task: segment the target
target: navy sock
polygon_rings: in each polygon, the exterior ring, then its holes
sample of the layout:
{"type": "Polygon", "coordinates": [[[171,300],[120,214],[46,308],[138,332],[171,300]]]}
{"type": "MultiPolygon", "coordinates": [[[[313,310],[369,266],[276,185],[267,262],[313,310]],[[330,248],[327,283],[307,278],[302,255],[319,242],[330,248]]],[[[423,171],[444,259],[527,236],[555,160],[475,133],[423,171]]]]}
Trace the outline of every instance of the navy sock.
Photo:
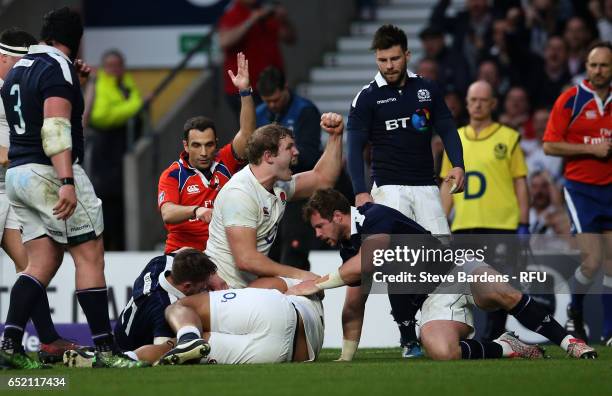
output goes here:
{"type": "Polygon", "coordinates": [[[574,275],[569,281],[571,293],[572,292],[570,305],[575,314],[582,316],[583,308],[583,302],[585,295],[591,287],[592,283],[592,279],[588,278],[584,275],[579,266],[575,271],[574,275]]]}
{"type": "Polygon", "coordinates": [[[462,359],[468,359],[472,360],[477,359],[495,359],[503,357],[503,350],[502,346],[494,342],[482,342],[472,339],[460,340],[460,343],[462,359]]]}
{"type": "Polygon", "coordinates": [[[49,344],[61,338],[60,337],[56,330],[51,317],[48,298],[46,292],[43,293],[39,302],[33,310],[31,314],[31,319],[38,334],[41,343],[49,344]]]}
{"type": "Polygon", "coordinates": [[[392,311],[392,315],[398,326],[400,332],[402,345],[417,341],[415,326],[416,323],[415,316],[419,309],[425,296],[404,294],[395,294],[391,293],[388,295],[392,311]]]}
{"type": "Polygon", "coordinates": [[[112,335],[108,312],[107,291],[106,287],[95,288],[76,290],[78,301],[87,319],[95,346],[97,350],[103,352],[116,351],[116,348],[113,333],[112,335]]]}
{"type": "Polygon", "coordinates": [[[603,332],[602,334],[605,340],[606,340],[612,336],[612,275],[604,275],[602,293],[603,314],[604,314],[603,332]]]}
{"type": "Polygon", "coordinates": [[[556,321],[552,315],[547,314],[546,310],[528,295],[523,294],[522,298],[515,307],[507,312],[512,315],[525,327],[545,337],[559,346],[562,341],[568,334],[562,326],[556,321]]]}
{"type": "Polygon", "coordinates": [[[37,279],[27,274],[20,274],[17,279],[11,291],[9,309],[5,325],[4,338],[2,344],[2,350],[11,351],[23,351],[22,342],[24,329],[35,306],[39,304],[43,294],[45,294],[45,288],[37,279]]]}

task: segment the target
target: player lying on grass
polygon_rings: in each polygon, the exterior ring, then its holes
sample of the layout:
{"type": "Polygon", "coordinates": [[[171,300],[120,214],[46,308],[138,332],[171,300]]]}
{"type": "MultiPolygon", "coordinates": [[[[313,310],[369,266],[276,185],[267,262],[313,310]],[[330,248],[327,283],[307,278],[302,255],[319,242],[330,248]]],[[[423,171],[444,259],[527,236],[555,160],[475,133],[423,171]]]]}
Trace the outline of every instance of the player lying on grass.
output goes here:
{"type": "Polygon", "coordinates": [[[324,334],[323,307],[319,292],[309,297],[284,295],[281,291],[286,291],[288,286],[298,284],[298,280],[275,278],[261,278],[252,284],[258,288],[231,289],[193,295],[177,301],[166,309],[166,318],[172,329],[176,331],[178,341],[177,346],[165,354],[160,360],[160,364],[175,364],[196,363],[207,356],[207,362],[221,364],[272,363],[314,361],[322,348],[324,334]],[[279,289],[268,289],[273,286],[279,289]]]}
{"type": "MultiPolygon", "coordinates": [[[[132,297],[122,311],[113,329],[118,346],[124,351],[132,351],[147,345],[164,345],[161,349],[152,347],[153,351],[162,350],[150,356],[145,352],[150,348],[144,348],[144,352],[140,354],[141,360],[156,361],[160,356],[174,345],[175,332],[168,326],[164,316],[164,311],[166,307],[181,298],[205,291],[225,289],[227,285],[216,274],[216,266],[200,251],[189,248],[184,248],[174,255],[167,255],[155,257],[149,262],[135,281],[133,287],[132,297]]],[[[64,355],[64,364],[73,367],[87,367],[96,366],[93,354],[85,349],[66,351],[64,355]]],[[[126,352],[131,358],[138,358],[134,352],[126,352]]]]}
{"type": "MultiPolygon", "coordinates": [[[[510,333],[506,333],[493,342],[481,342],[471,339],[474,333],[472,309],[474,305],[486,310],[504,309],[527,328],[542,335],[563,348],[571,356],[577,358],[597,358],[597,352],[581,340],[574,338],[565,331],[562,326],[535,301],[506,283],[469,283],[470,294],[430,294],[421,307],[421,340],[429,356],[435,360],[468,359],[515,357],[542,358],[544,352],[538,347],[524,344],[510,333]]],[[[340,244],[344,263],[338,270],[317,279],[305,281],[289,289],[287,294],[298,295],[310,295],[329,288],[360,284],[362,276],[362,235],[375,241],[396,234],[422,234],[427,232],[416,223],[394,209],[381,205],[368,203],[358,208],[351,207],[348,201],[338,192],[332,189],[316,191],[304,208],[304,214],[315,230],[317,237],[331,245],[340,244]]],[[[344,350],[341,359],[350,360],[356,350],[363,321],[364,307],[344,307],[343,314],[344,340],[352,341],[355,348],[344,350]]],[[[484,264],[474,267],[472,274],[497,274],[492,268],[484,264]]],[[[362,301],[365,306],[366,295],[362,301]]]]}

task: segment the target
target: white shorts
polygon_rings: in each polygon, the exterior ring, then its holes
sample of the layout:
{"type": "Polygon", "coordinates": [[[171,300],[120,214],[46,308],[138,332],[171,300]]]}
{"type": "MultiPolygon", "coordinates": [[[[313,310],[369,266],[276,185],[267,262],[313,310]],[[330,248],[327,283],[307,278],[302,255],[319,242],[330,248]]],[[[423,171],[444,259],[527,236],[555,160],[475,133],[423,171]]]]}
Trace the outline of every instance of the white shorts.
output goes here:
{"type": "Polygon", "coordinates": [[[23,228],[22,239],[24,243],[39,237],[46,235],[61,244],[76,244],[97,238],[103,231],[102,202],[96,196],[92,185],[81,166],[77,164],[73,165],[73,172],[77,197],[77,206],[73,215],[67,220],[58,220],[53,214],[53,208],[58,202],[58,192],[61,185],[52,166],[37,164],[27,164],[8,169],[6,176],[6,188],[8,197],[23,228]]]}
{"type": "Polygon", "coordinates": [[[209,359],[219,364],[272,363],[291,362],[293,357],[293,344],[297,323],[297,314],[294,306],[285,295],[277,290],[247,288],[245,289],[231,289],[209,293],[210,299],[210,311],[211,333],[209,341],[211,348],[209,359]]]}
{"type": "Polygon", "coordinates": [[[468,338],[474,337],[474,324],[473,309],[475,303],[472,295],[466,294],[430,294],[421,307],[421,318],[419,322],[420,328],[427,322],[439,320],[446,320],[455,321],[467,324],[472,330],[468,338]]]}
{"type": "Polygon", "coordinates": [[[15,211],[10,204],[6,193],[2,192],[0,195],[0,241],[2,241],[4,229],[8,229],[21,230],[21,224],[18,219],[15,211]]]}
{"type": "Polygon", "coordinates": [[[426,229],[434,235],[450,235],[450,230],[446,216],[442,207],[439,188],[436,186],[415,186],[393,185],[386,185],[378,187],[374,184],[371,193],[375,203],[381,204],[397,210],[426,229]]]}

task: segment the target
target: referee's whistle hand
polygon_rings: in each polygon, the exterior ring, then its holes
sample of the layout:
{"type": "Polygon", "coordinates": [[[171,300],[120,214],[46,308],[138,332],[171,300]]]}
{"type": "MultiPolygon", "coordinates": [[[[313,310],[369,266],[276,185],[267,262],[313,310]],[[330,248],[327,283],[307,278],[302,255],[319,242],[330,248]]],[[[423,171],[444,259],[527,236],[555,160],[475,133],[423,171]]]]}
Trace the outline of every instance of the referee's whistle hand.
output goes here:
{"type": "Polygon", "coordinates": [[[53,208],[53,214],[57,219],[61,220],[65,220],[69,218],[74,212],[76,208],[77,202],[75,187],[72,185],[64,185],[60,187],[58,195],[59,195],[59,199],[57,203],[53,208]]]}

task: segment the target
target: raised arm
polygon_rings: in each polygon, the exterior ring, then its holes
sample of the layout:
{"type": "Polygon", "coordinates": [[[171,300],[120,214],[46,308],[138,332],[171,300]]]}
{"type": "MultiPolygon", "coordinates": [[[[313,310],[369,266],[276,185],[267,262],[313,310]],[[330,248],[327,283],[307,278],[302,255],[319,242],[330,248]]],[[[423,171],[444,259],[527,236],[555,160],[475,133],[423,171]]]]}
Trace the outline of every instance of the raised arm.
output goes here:
{"type": "Polygon", "coordinates": [[[321,157],[312,170],[300,173],[295,176],[296,184],[295,193],[291,200],[297,200],[306,198],[313,194],[316,189],[333,187],[340,174],[342,166],[342,135],[344,128],[343,120],[341,115],[334,113],[324,113],[321,117],[321,126],[326,132],[330,134],[326,148],[321,157]]]}
{"type": "Polygon", "coordinates": [[[252,95],[247,93],[251,90],[248,67],[248,61],[243,53],[241,52],[237,54],[237,63],[238,67],[236,75],[230,70],[227,71],[235,87],[239,90],[241,97],[240,129],[232,141],[232,148],[235,154],[240,158],[245,158],[247,142],[250,137],[256,128],[256,119],[255,104],[252,95]]]}

